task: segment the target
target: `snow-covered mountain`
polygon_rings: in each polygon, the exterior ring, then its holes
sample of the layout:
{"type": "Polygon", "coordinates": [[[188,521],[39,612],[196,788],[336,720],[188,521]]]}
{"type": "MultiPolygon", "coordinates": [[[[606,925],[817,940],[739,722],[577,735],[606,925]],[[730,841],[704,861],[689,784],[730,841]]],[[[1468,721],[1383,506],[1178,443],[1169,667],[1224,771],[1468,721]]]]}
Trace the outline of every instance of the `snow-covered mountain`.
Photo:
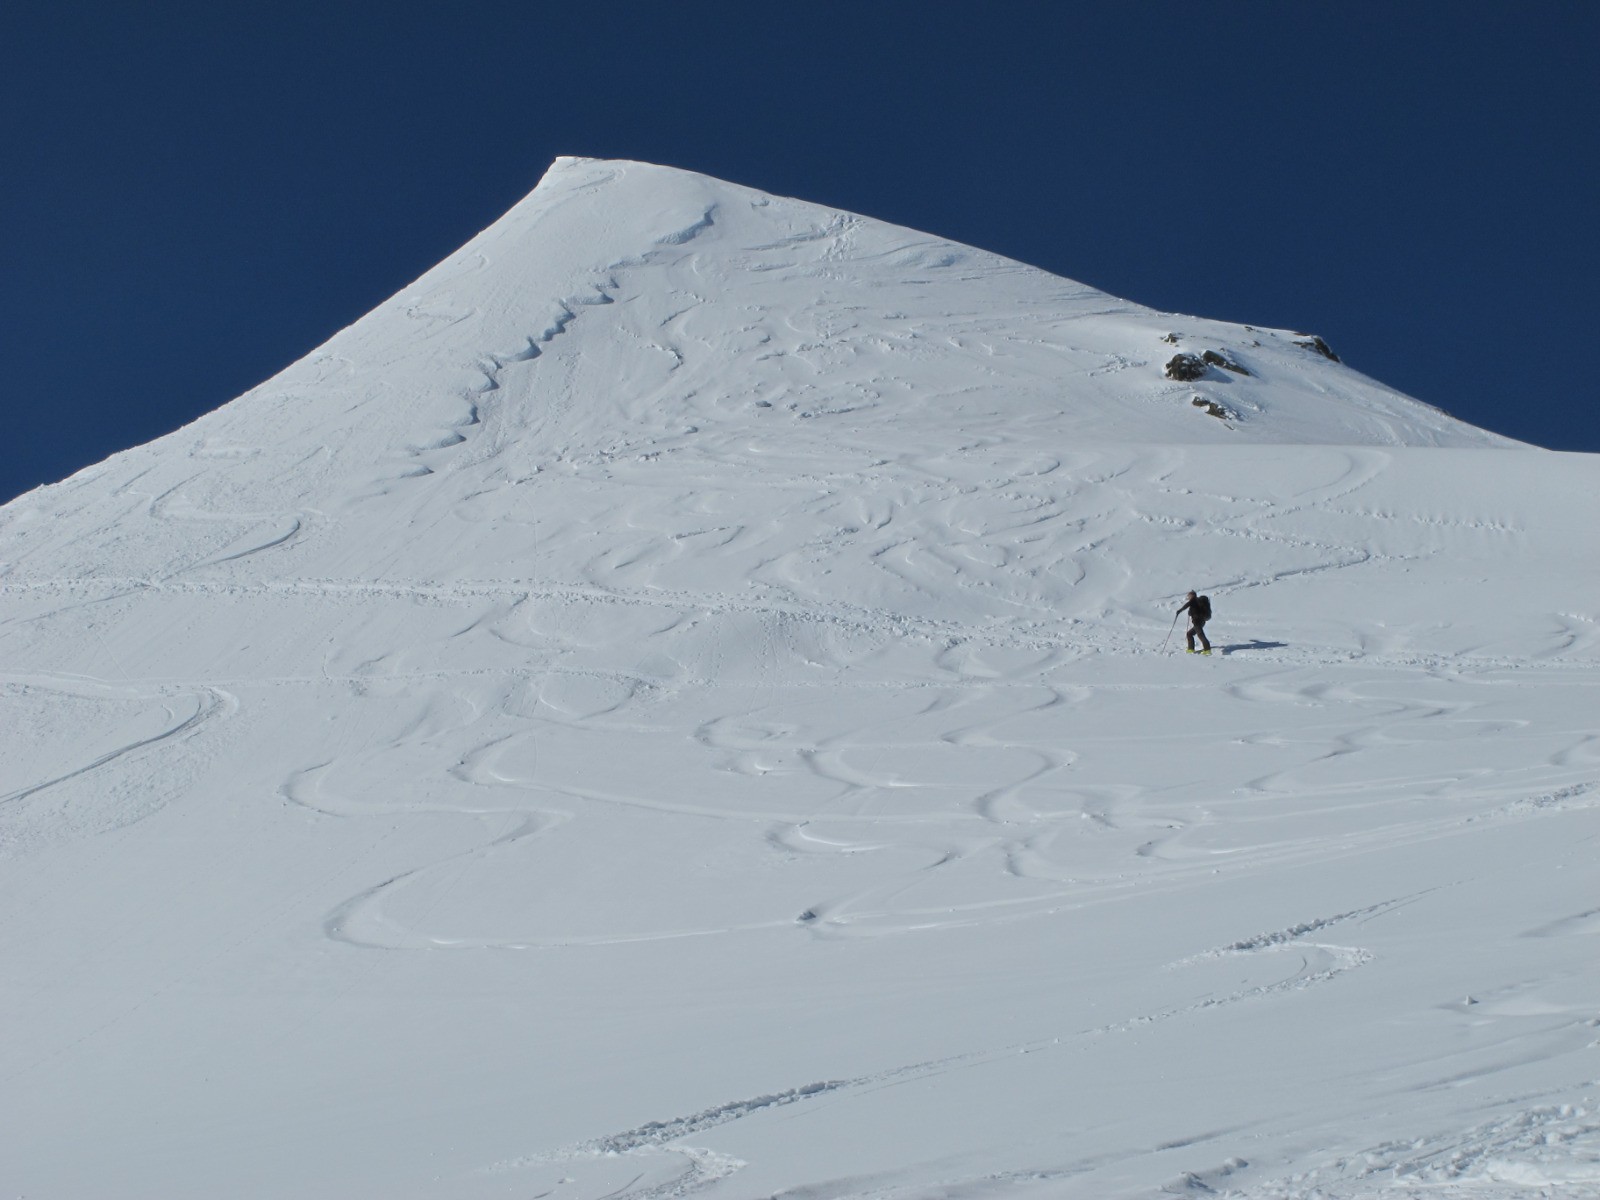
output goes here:
{"type": "Polygon", "coordinates": [[[1600,865],[1600,652],[1592,568],[1600,462],[1520,446],[1365,379],[1311,335],[1159,313],[964,245],[664,167],[563,158],[526,200],[443,264],[275,378],[184,429],[0,507],[0,1112],[0,1183],[28,1196],[1115,1197],[1184,1189],[1259,1196],[1600,1196],[1600,865]],[[1172,612],[1191,586],[1211,595],[1216,656],[1187,658],[1172,612]]]}

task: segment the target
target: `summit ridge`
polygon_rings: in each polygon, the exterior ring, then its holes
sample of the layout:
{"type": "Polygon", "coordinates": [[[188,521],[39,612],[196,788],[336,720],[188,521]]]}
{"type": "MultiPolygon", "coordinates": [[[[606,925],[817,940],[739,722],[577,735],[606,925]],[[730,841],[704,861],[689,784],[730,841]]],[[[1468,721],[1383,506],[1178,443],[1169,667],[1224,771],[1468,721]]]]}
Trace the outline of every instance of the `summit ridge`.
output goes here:
{"type": "MultiPolygon", "coordinates": [[[[775,459],[822,459],[858,470],[890,459],[931,431],[944,440],[1043,455],[1105,443],[1238,446],[1260,444],[1511,446],[1517,443],[1449,418],[1318,353],[1305,335],[1160,313],[994,254],[882,222],[663,166],[569,157],[557,159],[533,191],[491,226],[395,296],[271,379],[177,432],[109,459],[25,500],[21,511],[70,511],[96,493],[136,488],[160,514],[213,513],[210,535],[193,523],[165,563],[187,567],[236,552],[227,529],[254,513],[326,513],[377,503],[446,505],[553,470],[597,470],[614,459],[675,460],[727,479],[770,473],[775,459]],[[1188,358],[1201,377],[1173,379],[1169,363],[1188,358]]],[[[8,565],[25,571],[54,542],[44,536],[8,565]]],[[[290,514],[274,532],[284,540],[309,532],[308,518],[290,514]]],[[[103,554],[74,533],[76,550],[103,554]]]]}

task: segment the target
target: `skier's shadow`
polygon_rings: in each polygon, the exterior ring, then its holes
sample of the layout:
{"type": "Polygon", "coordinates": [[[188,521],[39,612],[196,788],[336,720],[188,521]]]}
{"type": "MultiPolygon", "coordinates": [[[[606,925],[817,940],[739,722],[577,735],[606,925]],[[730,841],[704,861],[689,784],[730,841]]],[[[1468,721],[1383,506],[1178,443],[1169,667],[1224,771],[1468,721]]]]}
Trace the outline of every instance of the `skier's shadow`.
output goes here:
{"type": "Polygon", "coordinates": [[[1277,641],[1268,641],[1260,639],[1255,639],[1249,642],[1232,644],[1219,647],[1224,654],[1231,654],[1243,651],[1262,650],[1286,648],[1288,643],[1277,641]]]}

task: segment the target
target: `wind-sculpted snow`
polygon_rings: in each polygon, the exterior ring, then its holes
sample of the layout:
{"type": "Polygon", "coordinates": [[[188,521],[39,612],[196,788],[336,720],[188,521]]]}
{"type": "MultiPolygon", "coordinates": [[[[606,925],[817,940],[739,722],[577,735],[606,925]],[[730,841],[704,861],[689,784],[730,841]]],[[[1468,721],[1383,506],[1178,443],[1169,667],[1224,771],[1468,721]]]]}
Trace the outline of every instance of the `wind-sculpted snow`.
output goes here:
{"type": "Polygon", "coordinates": [[[1592,458],[1518,448],[1408,400],[1273,332],[1163,315],[940,239],[655,167],[570,161],[470,246],[302,362],[199,423],[0,509],[1,1180],[28,1196],[957,1197],[1600,1197],[1600,909],[1600,627],[1588,565],[1600,471],[1592,458]],[[1160,377],[1172,334],[1252,371],[1178,386],[1160,377]],[[1213,598],[1212,658],[1185,656],[1173,611],[1191,586],[1213,598]],[[1207,387],[1241,417],[1233,429],[1188,405],[1207,387]]]}

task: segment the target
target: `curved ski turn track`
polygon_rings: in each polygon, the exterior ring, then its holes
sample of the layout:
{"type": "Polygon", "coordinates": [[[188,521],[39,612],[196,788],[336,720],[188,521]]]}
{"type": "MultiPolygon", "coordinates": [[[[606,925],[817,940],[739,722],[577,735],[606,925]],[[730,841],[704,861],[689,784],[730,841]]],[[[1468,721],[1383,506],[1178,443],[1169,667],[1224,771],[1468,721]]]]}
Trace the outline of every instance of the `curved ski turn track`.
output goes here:
{"type": "Polygon", "coordinates": [[[1456,1200],[1600,1196],[1600,613],[1577,550],[1593,543],[1594,461],[1506,445],[1298,348],[1293,335],[1160,315],[962,246],[687,176],[637,199],[638,165],[570,163],[501,224],[311,357],[194,426],[7,506],[0,515],[0,1029],[0,1182],[27,1196],[705,1198],[1149,1197],[1168,1194],[1456,1200]],[[1225,348],[1254,372],[1176,387],[1159,374],[1168,336],[1225,348]],[[1211,595],[1213,656],[1186,656],[1172,613],[1191,586],[1211,595]],[[1196,388],[1240,414],[1234,430],[1189,405],[1196,388]],[[534,216],[550,232],[536,255],[515,235],[534,216]]]}

